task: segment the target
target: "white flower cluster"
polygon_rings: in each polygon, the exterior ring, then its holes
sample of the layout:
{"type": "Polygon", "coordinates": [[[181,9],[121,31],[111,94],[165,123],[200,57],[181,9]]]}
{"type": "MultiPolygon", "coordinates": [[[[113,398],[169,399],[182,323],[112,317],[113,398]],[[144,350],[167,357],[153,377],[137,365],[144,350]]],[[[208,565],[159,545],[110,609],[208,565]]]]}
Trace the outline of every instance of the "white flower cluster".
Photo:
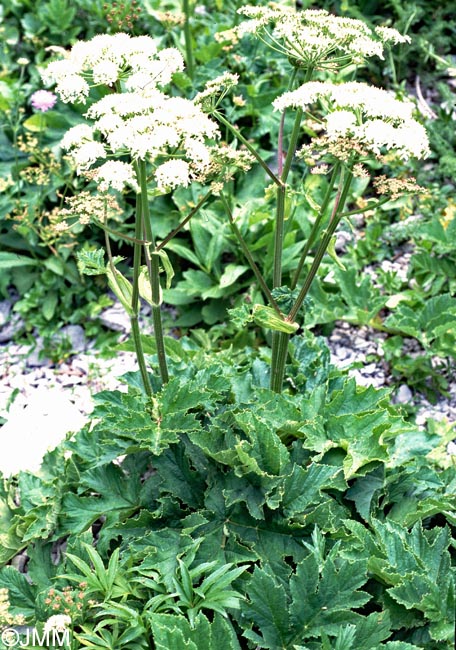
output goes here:
{"type": "Polygon", "coordinates": [[[149,36],[131,37],[127,34],[119,33],[112,35],[98,35],[89,41],[76,42],[69,53],[65,53],[65,58],[50,63],[42,73],[43,81],[48,84],[57,84],[56,91],[64,102],[85,102],[89,94],[89,81],[96,85],[106,84],[110,86],[127,77],[126,84],[127,90],[147,92],[170,82],[173,73],[184,69],[183,58],[177,49],[171,48],[158,51],[155,41],[149,36]]]}
{"type": "Polygon", "coordinates": [[[410,41],[409,37],[402,35],[393,28],[379,27],[372,30],[361,20],[335,16],[322,9],[311,9],[299,11],[273,3],[266,7],[246,6],[240,8],[237,12],[250,19],[232,30],[220,33],[219,38],[236,39],[248,34],[256,34],[275,50],[281,51],[297,63],[317,67],[338,68],[352,61],[360,63],[367,57],[376,56],[383,58],[383,48],[385,43],[390,42],[394,44],[410,41]]]}
{"type": "Polygon", "coordinates": [[[72,622],[71,617],[67,615],[58,614],[52,616],[45,622],[43,630],[45,634],[53,631],[62,632],[69,628],[72,622]]]}
{"type": "Polygon", "coordinates": [[[181,185],[186,187],[192,179],[203,178],[210,165],[212,144],[207,143],[207,139],[214,140],[219,136],[218,126],[203,111],[197,102],[178,97],[171,97],[156,86],[170,82],[172,73],[182,67],[182,58],[178,51],[171,48],[158,52],[153,40],[148,37],[131,38],[124,33],[111,36],[95,37],[92,41],[76,43],[67,60],[51,63],[44,75],[44,79],[57,81],[56,93],[63,93],[63,98],[73,97],[69,91],[73,84],[74,70],[78,70],[79,79],[85,81],[82,75],[91,70],[94,82],[110,84],[121,78],[123,92],[111,92],[90,106],[84,116],[92,122],[72,127],[64,137],[60,146],[68,151],[78,173],[83,173],[98,181],[100,190],[105,191],[111,187],[120,190],[126,185],[137,188],[133,165],[119,160],[109,160],[95,169],[91,168],[111,156],[118,157],[128,155],[134,160],[147,160],[155,165],[155,179],[160,190],[165,191],[181,185]],[[67,77],[61,64],[66,64],[69,71],[67,77]]]}
{"type": "Polygon", "coordinates": [[[274,109],[281,110],[290,107],[306,109],[317,101],[323,102],[325,107],[324,124],[327,138],[334,140],[341,138],[348,138],[353,142],[361,143],[376,155],[380,155],[384,149],[394,152],[405,161],[411,157],[424,158],[429,154],[429,143],[424,127],[412,117],[414,105],[409,101],[400,101],[386,91],[360,82],[352,82],[341,84],[317,81],[305,83],[294,91],[284,93],[274,101],[274,109]]]}
{"type": "Polygon", "coordinates": [[[194,99],[195,102],[207,108],[209,111],[217,106],[230,89],[239,83],[239,75],[226,72],[221,75],[207,82],[203,91],[199,92],[194,99]]]}

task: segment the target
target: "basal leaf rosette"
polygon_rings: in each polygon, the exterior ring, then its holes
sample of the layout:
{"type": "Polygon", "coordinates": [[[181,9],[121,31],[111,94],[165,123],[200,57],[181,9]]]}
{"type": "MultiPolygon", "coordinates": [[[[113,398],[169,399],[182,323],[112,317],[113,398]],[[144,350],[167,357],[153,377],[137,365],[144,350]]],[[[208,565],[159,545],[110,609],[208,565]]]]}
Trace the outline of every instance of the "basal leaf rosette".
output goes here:
{"type": "Polygon", "coordinates": [[[334,70],[340,69],[351,63],[362,63],[366,58],[377,56],[383,60],[384,45],[410,42],[410,37],[401,35],[396,29],[378,26],[373,30],[360,20],[336,16],[323,9],[309,9],[301,11],[271,3],[267,6],[260,7],[247,5],[239,9],[238,13],[248,18],[236,27],[218,34],[218,40],[235,41],[247,34],[253,34],[274,50],[286,55],[295,66],[334,70]]]}
{"type": "Polygon", "coordinates": [[[335,159],[352,164],[374,158],[387,163],[393,156],[407,162],[410,158],[424,159],[429,153],[429,144],[425,129],[413,116],[414,106],[410,100],[401,101],[386,91],[360,82],[352,82],[340,84],[316,81],[306,83],[295,90],[283,94],[274,101],[274,109],[282,111],[287,108],[301,108],[307,116],[318,104],[316,112],[312,111],[312,120],[318,115],[318,130],[322,133],[302,148],[298,154],[302,157],[318,155],[323,158],[329,154],[330,159],[335,159]]]}

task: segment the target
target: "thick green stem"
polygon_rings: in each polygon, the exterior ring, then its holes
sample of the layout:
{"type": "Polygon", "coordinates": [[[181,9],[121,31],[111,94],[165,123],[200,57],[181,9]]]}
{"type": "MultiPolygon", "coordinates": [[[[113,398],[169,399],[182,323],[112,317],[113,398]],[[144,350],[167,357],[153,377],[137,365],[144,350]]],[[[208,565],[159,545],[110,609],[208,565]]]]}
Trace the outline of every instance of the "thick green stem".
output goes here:
{"type": "MultiPolygon", "coordinates": [[[[281,173],[280,180],[282,184],[277,189],[277,205],[274,238],[273,288],[280,287],[282,282],[282,265],[284,230],[287,181],[288,176],[294,156],[299,135],[303,111],[300,107],[297,111],[285,161],[281,173]]],[[[270,387],[276,392],[281,392],[282,388],[289,341],[290,336],[282,332],[273,332],[272,337],[271,368],[270,387]]],[[[281,156],[283,137],[284,120],[282,119],[279,136],[279,156],[281,156]]]]}
{"type": "Polygon", "coordinates": [[[273,335],[272,358],[271,368],[270,389],[277,393],[281,393],[285,371],[285,367],[288,351],[288,347],[290,336],[288,333],[274,331],[273,335]]]}
{"type": "Polygon", "coordinates": [[[192,40],[190,25],[191,12],[190,5],[190,0],[183,0],[183,11],[185,15],[184,32],[185,45],[186,55],[186,60],[187,74],[192,80],[194,76],[194,60],[192,40]]]}
{"type": "Polygon", "coordinates": [[[279,316],[284,317],[271,293],[261,272],[256,264],[242,235],[234,220],[231,210],[226,199],[222,193],[221,195],[221,200],[227,213],[230,222],[230,226],[240,245],[262,290],[269,303],[275,310],[279,316]]]}
{"type": "Polygon", "coordinates": [[[308,238],[292,280],[291,287],[292,291],[296,287],[303,267],[309,251],[313,243],[322,221],[326,213],[331,197],[333,188],[340,169],[340,164],[339,162],[335,164],[325,196],[318,215],[311,230],[311,232],[308,238]]]}
{"type": "Polygon", "coordinates": [[[347,198],[353,176],[350,170],[345,179],[343,172],[341,175],[339,190],[329,224],[317,250],[312,264],[303,286],[292,309],[287,317],[287,321],[294,322],[298,312],[309,290],[333,235],[340,221],[343,208],[347,198]]]}
{"type": "MultiPolygon", "coordinates": [[[[282,280],[282,261],[283,245],[284,219],[286,192],[286,185],[277,188],[277,201],[276,218],[274,234],[274,252],[273,275],[273,288],[280,287],[282,280]]],[[[283,333],[275,331],[272,334],[271,367],[270,388],[276,392],[281,392],[285,367],[286,355],[289,337],[286,338],[286,343],[285,356],[283,349],[283,333]]]]}
{"type": "Polygon", "coordinates": [[[288,148],[287,154],[283,168],[281,178],[282,182],[285,183],[287,179],[295,153],[300,131],[303,112],[303,108],[298,108],[296,114],[294,125],[288,148]]]}
{"type": "Polygon", "coordinates": [[[285,185],[277,189],[277,195],[276,218],[274,234],[274,251],[273,274],[273,288],[280,287],[282,280],[282,263],[283,243],[284,229],[285,209],[286,187],[285,185]]]}
{"type": "Polygon", "coordinates": [[[139,278],[141,262],[141,252],[142,246],[139,241],[142,231],[142,213],[140,195],[138,194],[136,200],[135,229],[135,238],[133,260],[133,273],[132,296],[131,302],[133,313],[130,318],[132,336],[141,376],[146,393],[150,398],[152,395],[152,389],[149,378],[146,364],[141,340],[138,320],[139,310],[139,278]]]}
{"type": "MultiPolygon", "coordinates": [[[[153,322],[160,376],[164,384],[169,381],[166,358],[164,339],[160,306],[161,302],[161,292],[159,274],[159,259],[157,255],[150,256],[148,245],[143,248],[145,248],[146,259],[148,263],[149,275],[151,287],[152,309],[152,318],[153,322]]],[[[147,193],[147,176],[146,165],[144,161],[138,161],[137,166],[137,171],[140,190],[141,212],[145,237],[152,247],[155,248],[155,241],[152,228],[147,193]]]]}
{"type": "MultiPolygon", "coordinates": [[[[135,223],[135,234],[134,243],[132,292],[131,297],[131,310],[128,310],[130,319],[131,329],[135,352],[138,363],[143,384],[146,393],[150,398],[152,395],[152,389],[149,378],[140,336],[138,320],[139,312],[139,286],[138,282],[140,270],[141,256],[141,244],[137,241],[141,235],[142,224],[141,203],[138,195],[136,200],[135,223]]],[[[113,277],[115,277],[116,271],[113,260],[109,237],[109,230],[106,226],[107,217],[105,205],[104,224],[105,247],[108,257],[108,261],[113,277]]]]}
{"type": "Polygon", "coordinates": [[[263,159],[249,142],[240,132],[236,127],[234,127],[219,111],[214,111],[214,117],[230,130],[235,137],[246,146],[249,151],[255,158],[265,171],[270,177],[279,187],[282,186],[282,182],[274,173],[263,159]]]}
{"type": "Polygon", "coordinates": [[[151,398],[153,393],[149,378],[143,350],[137,314],[130,316],[131,332],[135,350],[135,352],[138,363],[143,384],[146,393],[149,398],[151,398]]]}

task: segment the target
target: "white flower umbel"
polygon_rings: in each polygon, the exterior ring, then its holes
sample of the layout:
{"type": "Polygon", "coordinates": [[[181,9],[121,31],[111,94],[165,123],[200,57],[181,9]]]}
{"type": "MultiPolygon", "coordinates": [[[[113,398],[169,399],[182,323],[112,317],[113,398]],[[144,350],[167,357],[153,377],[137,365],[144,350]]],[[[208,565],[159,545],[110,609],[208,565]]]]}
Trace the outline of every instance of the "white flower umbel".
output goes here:
{"type": "MultiPolygon", "coordinates": [[[[62,140],[62,148],[68,151],[77,171],[98,182],[99,189],[105,191],[110,188],[121,189],[127,186],[137,188],[131,164],[122,160],[127,155],[133,162],[145,161],[157,168],[157,185],[160,189],[187,186],[192,179],[203,180],[211,168],[211,151],[219,134],[218,126],[202,109],[199,103],[179,97],[171,97],[165,93],[162,87],[170,82],[173,73],[183,68],[183,56],[174,48],[158,49],[154,40],[148,36],[132,37],[126,34],[99,35],[90,41],[76,43],[64,59],[50,64],[43,74],[45,81],[57,83],[57,93],[61,93],[64,100],[85,101],[89,91],[89,84],[111,86],[111,90],[89,107],[85,115],[90,124],[79,125],[69,130],[62,140]],[[173,157],[167,167],[166,162],[168,157],[173,157]]],[[[227,73],[224,77],[227,83],[234,83],[237,77],[227,73]]]]}
{"type": "MultiPolygon", "coordinates": [[[[273,49],[284,54],[298,66],[335,69],[346,66],[351,62],[360,63],[366,58],[373,56],[383,57],[384,45],[389,42],[394,44],[411,41],[408,36],[403,36],[392,28],[377,28],[373,31],[361,20],[335,16],[322,9],[310,9],[299,11],[276,4],[272,4],[266,7],[246,6],[240,8],[237,12],[249,18],[237,27],[226,32],[227,40],[239,38],[247,34],[255,34],[273,49]]],[[[219,36],[219,40],[223,39],[224,31],[219,36]]]]}
{"type": "Polygon", "coordinates": [[[89,141],[80,144],[72,153],[72,158],[78,174],[89,169],[97,160],[106,156],[106,150],[102,143],[94,141],[89,141]]]}
{"type": "Polygon", "coordinates": [[[361,82],[352,82],[341,84],[336,84],[329,82],[307,82],[294,91],[284,93],[274,101],[274,109],[283,110],[288,107],[299,108],[308,111],[310,106],[318,102],[324,105],[323,120],[327,139],[350,138],[354,145],[359,144],[377,156],[386,151],[392,151],[403,160],[407,160],[411,157],[424,158],[429,154],[429,143],[424,127],[412,117],[414,107],[411,101],[400,101],[386,91],[361,82]]]}
{"type": "Polygon", "coordinates": [[[121,161],[108,161],[93,171],[90,175],[98,184],[100,191],[105,192],[112,188],[122,192],[125,186],[129,186],[138,191],[138,186],[136,180],[136,176],[132,165],[121,161]]]}
{"type": "Polygon", "coordinates": [[[72,622],[71,617],[67,615],[58,614],[52,616],[45,622],[43,630],[45,634],[54,631],[63,632],[70,627],[72,622]]]}
{"type": "Polygon", "coordinates": [[[239,75],[226,72],[212,80],[208,81],[205,85],[204,90],[200,92],[195,96],[194,101],[202,106],[209,112],[215,109],[232,87],[234,87],[239,82],[239,75]]]}
{"type": "Polygon", "coordinates": [[[190,182],[190,168],[188,163],[183,160],[168,160],[157,168],[155,174],[157,185],[160,190],[165,191],[181,186],[187,187],[190,182]]]}
{"type": "Polygon", "coordinates": [[[87,124],[80,124],[70,128],[65,134],[61,142],[62,148],[67,150],[73,147],[78,146],[82,143],[89,141],[93,141],[94,137],[93,129],[87,124]]]}
{"type": "MultiPolygon", "coordinates": [[[[128,152],[134,160],[146,160],[153,162],[170,154],[174,156],[179,155],[187,159],[192,177],[198,177],[203,174],[210,164],[212,144],[207,144],[207,139],[214,140],[219,136],[218,125],[204,113],[199,105],[187,99],[175,97],[170,97],[156,89],[151,97],[145,97],[137,92],[110,94],[92,105],[85,115],[89,118],[95,118],[94,129],[103,140],[107,142],[113,154],[123,154],[128,152]]],[[[76,150],[72,154],[76,160],[76,150]]]]}
{"type": "Polygon", "coordinates": [[[57,83],[56,91],[64,102],[72,102],[77,101],[85,103],[89,93],[89,83],[96,85],[112,85],[129,77],[129,89],[148,94],[157,87],[169,83],[174,72],[183,70],[184,64],[182,56],[176,48],[169,48],[159,51],[154,40],[148,36],[132,37],[121,33],[112,35],[99,35],[88,41],[77,42],[63,60],[52,61],[42,73],[43,80],[48,84],[57,83]]]}

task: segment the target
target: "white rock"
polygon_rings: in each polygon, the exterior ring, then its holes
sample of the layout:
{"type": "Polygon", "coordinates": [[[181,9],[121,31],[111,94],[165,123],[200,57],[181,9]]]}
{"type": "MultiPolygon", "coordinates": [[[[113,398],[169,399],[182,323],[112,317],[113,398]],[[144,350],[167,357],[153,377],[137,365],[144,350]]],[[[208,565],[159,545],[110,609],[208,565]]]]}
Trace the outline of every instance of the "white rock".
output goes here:
{"type": "Polygon", "coordinates": [[[9,418],[5,425],[0,429],[0,471],[6,476],[11,476],[22,470],[38,472],[43,458],[47,450],[54,449],[66,436],[70,432],[76,432],[85,425],[87,420],[69,399],[63,391],[56,388],[50,389],[40,388],[33,391],[26,407],[22,409],[14,404],[9,414],[9,418]]]}
{"type": "Polygon", "coordinates": [[[451,455],[456,455],[456,444],[454,441],[450,441],[447,446],[447,453],[451,455]]]}

